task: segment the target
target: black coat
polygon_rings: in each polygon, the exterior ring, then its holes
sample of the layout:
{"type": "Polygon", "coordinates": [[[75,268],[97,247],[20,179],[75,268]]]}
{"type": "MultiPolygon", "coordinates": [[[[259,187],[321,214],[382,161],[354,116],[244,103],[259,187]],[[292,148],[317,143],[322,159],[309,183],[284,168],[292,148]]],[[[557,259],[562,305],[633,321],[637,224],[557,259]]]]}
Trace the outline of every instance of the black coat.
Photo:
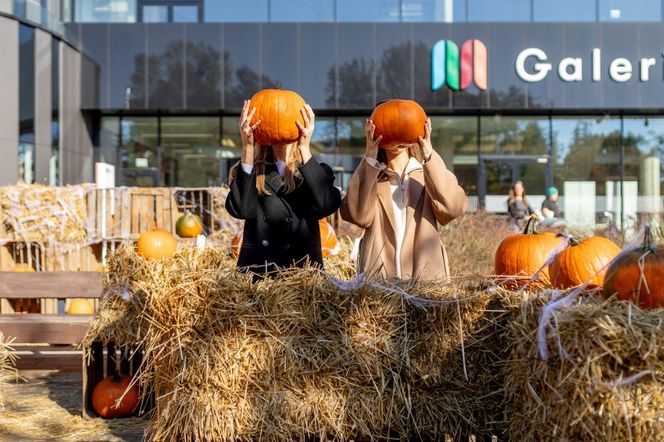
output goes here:
{"type": "Polygon", "coordinates": [[[323,266],[318,220],[335,212],[339,208],[341,201],[340,191],[334,187],[334,173],[328,165],[320,163],[313,158],[299,167],[300,177],[296,177],[296,189],[286,194],[285,185],[274,164],[267,163],[265,182],[270,195],[259,194],[256,188],[256,173],[247,174],[238,163],[226,202],[226,208],[233,217],[245,220],[242,245],[238,261],[238,268],[248,268],[257,273],[272,271],[277,267],[302,266],[307,260],[314,265],[323,266]]]}

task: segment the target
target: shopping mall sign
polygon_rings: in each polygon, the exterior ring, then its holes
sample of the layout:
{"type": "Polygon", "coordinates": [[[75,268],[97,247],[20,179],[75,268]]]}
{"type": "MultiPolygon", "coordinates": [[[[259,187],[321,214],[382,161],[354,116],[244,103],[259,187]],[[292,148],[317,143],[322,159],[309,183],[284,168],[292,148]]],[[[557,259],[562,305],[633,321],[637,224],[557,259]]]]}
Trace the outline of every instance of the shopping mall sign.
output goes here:
{"type": "MultiPolygon", "coordinates": [[[[554,63],[550,61],[546,52],[539,48],[531,47],[523,50],[517,55],[515,65],[516,72],[519,78],[530,83],[534,83],[544,80],[554,68],[554,63]]],[[[650,77],[650,69],[658,64],[655,58],[639,58],[635,67],[629,59],[618,57],[608,61],[608,77],[615,82],[625,82],[630,80],[633,75],[638,75],[639,80],[643,82],[648,81],[650,77]]],[[[557,64],[556,70],[559,77],[563,82],[580,82],[584,80],[584,65],[589,62],[579,57],[564,57],[557,64]]],[[[590,52],[589,69],[592,81],[597,82],[602,80],[602,50],[594,47],[590,52]]]]}
{"type": "Polygon", "coordinates": [[[488,74],[488,59],[486,47],[482,41],[475,39],[463,42],[460,50],[456,43],[450,40],[440,40],[433,46],[431,67],[432,90],[438,90],[446,84],[451,90],[463,90],[467,88],[473,83],[481,90],[487,90],[488,74]]]}

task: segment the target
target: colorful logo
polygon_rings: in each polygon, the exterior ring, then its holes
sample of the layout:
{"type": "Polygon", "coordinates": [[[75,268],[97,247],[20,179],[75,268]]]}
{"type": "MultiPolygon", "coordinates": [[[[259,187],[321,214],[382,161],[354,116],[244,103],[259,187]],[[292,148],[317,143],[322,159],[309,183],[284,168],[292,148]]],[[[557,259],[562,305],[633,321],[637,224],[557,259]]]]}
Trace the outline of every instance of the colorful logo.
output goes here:
{"type": "Polygon", "coordinates": [[[487,59],[488,59],[486,46],[479,40],[474,39],[463,42],[460,52],[456,43],[450,40],[439,40],[432,48],[432,90],[438,90],[446,84],[451,90],[463,90],[469,87],[472,82],[481,90],[487,90],[487,59]]]}

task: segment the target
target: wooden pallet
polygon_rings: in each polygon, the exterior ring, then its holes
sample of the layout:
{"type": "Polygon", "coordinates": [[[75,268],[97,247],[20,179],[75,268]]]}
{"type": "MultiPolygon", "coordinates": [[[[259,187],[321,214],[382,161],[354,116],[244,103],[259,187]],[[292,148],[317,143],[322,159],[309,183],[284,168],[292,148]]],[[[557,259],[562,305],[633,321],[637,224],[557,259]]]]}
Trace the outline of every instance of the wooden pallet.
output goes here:
{"type": "MultiPolygon", "coordinates": [[[[84,418],[95,418],[99,417],[95,411],[92,404],[92,396],[95,386],[107,376],[111,376],[117,371],[121,374],[133,376],[139,371],[143,358],[143,352],[139,348],[128,346],[117,347],[112,342],[105,346],[100,342],[93,342],[90,349],[91,358],[88,361],[84,356],[82,369],[83,383],[82,414],[84,418]]],[[[135,414],[139,415],[143,415],[151,410],[154,405],[154,399],[152,394],[144,395],[147,399],[143,400],[135,414]]]]}

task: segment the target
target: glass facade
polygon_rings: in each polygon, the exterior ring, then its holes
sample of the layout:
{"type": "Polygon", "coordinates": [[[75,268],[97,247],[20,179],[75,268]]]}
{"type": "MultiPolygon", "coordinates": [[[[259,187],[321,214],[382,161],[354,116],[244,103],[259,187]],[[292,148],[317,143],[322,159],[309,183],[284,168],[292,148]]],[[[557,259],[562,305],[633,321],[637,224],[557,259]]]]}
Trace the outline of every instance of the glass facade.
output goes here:
{"type": "MultiPolygon", "coordinates": [[[[664,165],[664,117],[596,116],[515,116],[495,114],[468,116],[432,116],[432,143],[469,196],[470,211],[483,207],[490,212],[506,212],[505,200],[514,181],[522,180],[534,209],[540,208],[547,187],[553,185],[559,189],[564,216],[572,224],[604,224],[611,223],[628,228],[638,222],[660,217],[664,207],[664,165]]],[[[116,164],[118,185],[205,187],[226,183],[229,168],[240,159],[241,149],[237,116],[195,116],[103,116],[101,122],[100,146],[96,150],[96,159],[116,164]]],[[[365,150],[364,124],[366,116],[317,117],[312,146],[314,155],[335,169],[338,185],[346,187],[365,150]]]]}
{"type": "Polygon", "coordinates": [[[51,43],[51,140],[51,155],[49,161],[49,185],[55,186],[60,184],[60,150],[59,146],[60,140],[60,126],[59,122],[60,112],[60,53],[60,41],[54,38],[51,43]]]}

